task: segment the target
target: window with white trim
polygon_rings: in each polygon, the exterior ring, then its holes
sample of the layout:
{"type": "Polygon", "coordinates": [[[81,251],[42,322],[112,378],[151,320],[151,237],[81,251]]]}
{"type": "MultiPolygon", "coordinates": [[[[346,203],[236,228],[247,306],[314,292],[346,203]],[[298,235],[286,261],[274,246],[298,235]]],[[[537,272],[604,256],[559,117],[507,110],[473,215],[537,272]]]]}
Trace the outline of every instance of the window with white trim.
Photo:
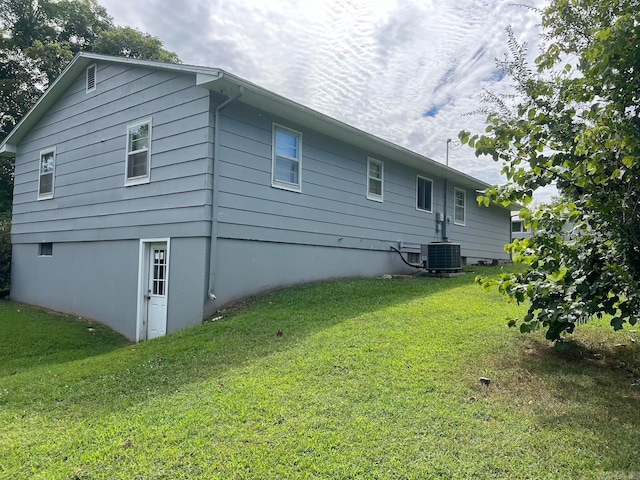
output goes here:
{"type": "Polygon", "coordinates": [[[47,257],[48,256],[52,256],[53,254],[53,243],[49,242],[42,242],[44,243],[39,243],[38,251],[38,255],[41,256],[47,257]]]}
{"type": "Polygon", "coordinates": [[[39,167],[38,196],[38,200],[54,198],[54,186],[56,149],[52,148],[40,152],[39,167]]]}
{"type": "Polygon", "coordinates": [[[149,182],[150,160],[151,119],[127,126],[127,151],[125,181],[125,185],[132,185],[149,182]]]}
{"type": "Polygon", "coordinates": [[[466,218],[466,191],[462,189],[456,187],[454,190],[454,224],[461,225],[465,226],[466,218]]]}
{"type": "Polygon", "coordinates": [[[286,128],[273,123],[272,173],[272,186],[298,192],[302,191],[301,190],[302,158],[301,150],[302,142],[302,133],[286,128]]]}
{"type": "Polygon", "coordinates": [[[86,93],[90,93],[96,89],[97,70],[97,66],[98,65],[94,64],[87,67],[86,72],[86,93]]]}
{"type": "Polygon", "coordinates": [[[432,212],[433,184],[432,180],[422,176],[418,175],[416,183],[416,206],[417,210],[419,210],[431,213],[432,212]]]}
{"type": "Polygon", "coordinates": [[[526,231],[523,226],[523,222],[521,221],[512,221],[512,227],[511,231],[514,233],[522,233],[526,231]]]}
{"type": "Polygon", "coordinates": [[[384,162],[372,158],[368,158],[367,163],[367,199],[383,202],[384,162]]]}

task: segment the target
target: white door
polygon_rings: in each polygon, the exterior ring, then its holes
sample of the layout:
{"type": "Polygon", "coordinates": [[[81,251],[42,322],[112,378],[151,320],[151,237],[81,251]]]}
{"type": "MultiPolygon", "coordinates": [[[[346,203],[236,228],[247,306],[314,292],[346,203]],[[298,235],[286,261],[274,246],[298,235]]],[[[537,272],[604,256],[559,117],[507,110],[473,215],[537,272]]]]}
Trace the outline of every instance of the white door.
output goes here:
{"type": "Polygon", "coordinates": [[[168,266],[168,255],[167,242],[161,243],[149,243],[148,279],[146,299],[147,301],[147,327],[146,336],[148,340],[154,338],[166,335],[167,315],[168,266]]]}

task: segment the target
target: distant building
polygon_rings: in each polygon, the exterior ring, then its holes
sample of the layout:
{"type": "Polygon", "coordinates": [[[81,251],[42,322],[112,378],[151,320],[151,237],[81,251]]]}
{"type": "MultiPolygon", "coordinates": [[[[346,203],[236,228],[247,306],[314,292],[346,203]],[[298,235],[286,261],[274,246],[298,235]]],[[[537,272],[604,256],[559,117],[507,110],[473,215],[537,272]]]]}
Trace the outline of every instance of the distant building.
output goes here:
{"type": "Polygon", "coordinates": [[[523,220],[519,216],[519,212],[512,212],[511,221],[511,239],[522,239],[531,237],[532,233],[532,228],[526,228],[523,220]]]}

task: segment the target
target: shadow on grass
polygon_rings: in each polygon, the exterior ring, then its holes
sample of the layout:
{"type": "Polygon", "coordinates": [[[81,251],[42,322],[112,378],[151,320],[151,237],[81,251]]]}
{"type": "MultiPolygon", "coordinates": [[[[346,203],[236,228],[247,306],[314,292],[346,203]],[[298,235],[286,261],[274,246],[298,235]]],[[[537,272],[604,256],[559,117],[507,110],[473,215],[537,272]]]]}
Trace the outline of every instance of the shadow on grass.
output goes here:
{"type": "Polygon", "coordinates": [[[602,454],[602,469],[612,472],[633,472],[640,475],[640,462],[635,455],[631,458],[627,453],[635,451],[640,438],[640,362],[640,346],[632,342],[620,343],[593,343],[580,340],[566,350],[559,352],[542,339],[525,338],[522,342],[523,350],[517,368],[527,373],[528,379],[536,379],[539,397],[532,400],[538,421],[543,429],[571,428],[583,432],[588,448],[596,447],[592,442],[597,438],[597,448],[602,454]]]}
{"type": "Polygon", "coordinates": [[[129,343],[125,338],[105,326],[95,322],[83,321],[74,316],[57,314],[43,309],[5,300],[0,300],[0,363],[0,377],[7,375],[14,375],[25,370],[68,362],[99,355],[113,351],[129,343]]]}
{"type": "MultiPolygon", "coordinates": [[[[315,332],[373,311],[382,310],[452,288],[473,284],[475,273],[448,279],[433,278],[397,279],[356,279],[312,284],[276,292],[249,300],[249,310],[236,312],[224,319],[141,344],[121,348],[125,342],[118,335],[106,336],[97,344],[87,342],[76,348],[77,339],[71,333],[66,340],[67,321],[62,321],[59,329],[53,318],[44,320],[46,325],[36,332],[32,327],[16,341],[16,345],[3,353],[5,357],[13,352],[22,359],[22,370],[16,375],[6,377],[12,389],[32,389],[30,382],[39,382],[37,395],[18,394],[14,396],[16,409],[32,408],[36,410],[82,408],[95,415],[101,415],[136,402],[174,392],[182,386],[205,380],[220,382],[229,370],[293,347],[315,332]],[[48,336],[56,351],[43,358],[36,357],[43,347],[48,336]],[[41,382],[43,366],[52,367],[46,376],[46,382],[41,382]]],[[[0,323],[4,335],[8,328],[6,320],[0,323]]],[[[87,326],[75,327],[86,334],[87,326]]]]}

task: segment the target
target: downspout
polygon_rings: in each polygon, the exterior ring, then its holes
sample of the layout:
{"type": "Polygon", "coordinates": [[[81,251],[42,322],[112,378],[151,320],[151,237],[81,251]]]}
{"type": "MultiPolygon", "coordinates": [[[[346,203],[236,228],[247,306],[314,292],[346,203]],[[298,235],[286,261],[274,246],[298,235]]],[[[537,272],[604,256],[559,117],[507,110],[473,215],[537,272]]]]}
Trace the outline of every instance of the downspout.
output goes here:
{"type": "MultiPolygon", "coordinates": [[[[447,229],[447,199],[448,181],[446,177],[444,180],[444,202],[443,211],[442,234],[442,242],[448,242],[447,229]]],[[[445,163],[448,168],[449,162],[449,146],[452,140],[450,138],[446,140],[446,161],[445,163]]]]}
{"type": "Polygon", "coordinates": [[[220,113],[227,105],[240,98],[244,94],[244,89],[241,85],[238,92],[234,97],[230,97],[216,108],[214,115],[214,139],[213,162],[212,199],[211,235],[210,236],[210,256],[209,275],[208,296],[211,300],[215,300],[214,288],[216,279],[217,247],[218,207],[219,195],[218,191],[219,173],[219,125],[220,113]]]}
{"type": "Polygon", "coordinates": [[[447,195],[448,185],[448,181],[445,177],[444,182],[444,199],[442,229],[442,242],[448,242],[447,229],[447,195]]]}
{"type": "MultiPolygon", "coordinates": [[[[513,243],[514,239],[513,230],[513,218],[511,215],[511,211],[509,211],[509,233],[510,243],[513,243]]],[[[509,251],[510,257],[510,261],[513,262],[513,251],[511,250],[509,251]]]]}

